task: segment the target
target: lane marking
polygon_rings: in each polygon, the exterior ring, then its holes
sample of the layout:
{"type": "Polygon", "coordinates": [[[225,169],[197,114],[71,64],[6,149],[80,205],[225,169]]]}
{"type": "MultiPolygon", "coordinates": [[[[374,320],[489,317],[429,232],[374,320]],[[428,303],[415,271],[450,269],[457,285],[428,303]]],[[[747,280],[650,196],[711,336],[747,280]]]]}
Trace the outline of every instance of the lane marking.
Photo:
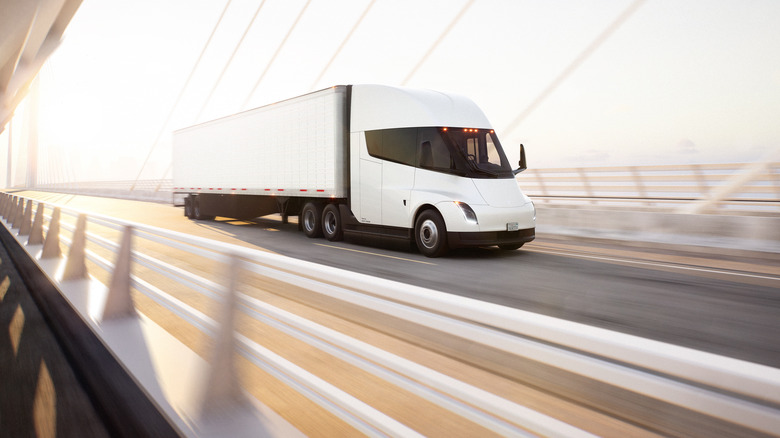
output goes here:
{"type": "Polygon", "coordinates": [[[370,255],[411,262],[422,264],[431,265],[437,265],[434,263],[410,259],[406,258],[387,255],[376,253],[346,248],[330,245],[325,244],[315,243],[315,245],[347,251],[370,255]]]}
{"type": "Polygon", "coordinates": [[[685,266],[653,262],[640,261],[636,260],[622,259],[599,256],[594,256],[582,254],[569,253],[561,251],[548,251],[536,249],[534,252],[557,255],[598,260],[603,261],[650,266],[674,269],[686,270],[707,273],[721,274],[776,281],[780,281],[780,277],[775,277],[752,274],[697,267],[685,266]]]}

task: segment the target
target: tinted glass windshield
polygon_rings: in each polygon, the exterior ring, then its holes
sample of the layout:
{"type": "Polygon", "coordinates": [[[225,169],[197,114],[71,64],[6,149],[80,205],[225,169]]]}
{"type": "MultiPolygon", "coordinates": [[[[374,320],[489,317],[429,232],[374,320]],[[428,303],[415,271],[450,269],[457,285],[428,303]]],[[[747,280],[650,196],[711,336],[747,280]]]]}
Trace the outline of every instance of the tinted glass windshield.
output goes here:
{"type": "Polygon", "coordinates": [[[441,129],[442,136],[465,160],[472,172],[482,173],[498,177],[513,177],[511,168],[496,135],[493,130],[485,129],[463,128],[446,127],[441,129]]]}

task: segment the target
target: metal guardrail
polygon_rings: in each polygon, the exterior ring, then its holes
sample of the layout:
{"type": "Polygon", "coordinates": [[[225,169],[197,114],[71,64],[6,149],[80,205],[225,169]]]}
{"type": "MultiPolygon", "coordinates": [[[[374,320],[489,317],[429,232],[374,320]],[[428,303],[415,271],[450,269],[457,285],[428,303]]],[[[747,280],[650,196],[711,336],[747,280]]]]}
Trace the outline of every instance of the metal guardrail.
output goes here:
{"type": "MultiPolygon", "coordinates": [[[[587,432],[496,395],[273,306],[237,290],[236,272],[243,269],[314,293],[389,316],[436,334],[444,333],[465,343],[491,349],[510,358],[509,363],[528,361],[602,383],[746,431],[775,435],[780,428],[780,373],[777,369],[457,296],[354,273],[185,234],[2,194],[0,208],[4,224],[85,320],[149,394],[183,436],[219,436],[225,429],[204,428],[199,421],[225,411],[221,407],[243,399],[242,408],[253,409],[239,383],[231,353],[236,352],[356,429],[369,436],[417,436],[417,431],[291,362],[234,329],[236,312],[241,312],[444,409],[503,436],[591,436],[587,432]],[[166,372],[156,356],[170,353],[174,339],[162,350],[153,345],[168,334],[134,309],[130,289],[135,289],[216,340],[210,363],[197,383],[189,382],[185,386],[200,388],[196,403],[181,401],[192,395],[180,395],[163,380],[148,379],[148,362],[157,363],[157,375],[173,375],[189,368],[182,363],[201,360],[184,346],[178,348],[174,367],[166,372]],[[177,267],[172,263],[132,249],[141,239],[231,266],[224,286],[177,267]],[[131,274],[131,262],[222,303],[221,321],[215,320],[154,285],[151,280],[131,274]],[[155,335],[137,341],[148,347],[140,364],[128,350],[135,329],[123,331],[128,325],[154,331],[155,335]],[[86,272],[87,259],[111,273],[108,286],[99,283],[86,272]],[[86,230],[86,226],[119,230],[122,236],[119,244],[86,230]],[[88,240],[116,256],[115,264],[85,247],[88,240]],[[75,227],[60,220],[61,214],[77,218],[75,227]],[[60,257],[60,241],[68,245],[67,257],[60,257]],[[60,228],[71,232],[71,237],[60,236],[60,228]]],[[[231,420],[231,434],[241,427],[256,428],[257,414],[245,424],[231,420]]]]}
{"type": "Polygon", "coordinates": [[[518,175],[517,179],[526,194],[533,198],[539,205],[570,205],[575,204],[613,206],[630,206],[672,210],[715,198],[709,212],[723,213],[744,212],[780,214],[780,162],[768,163],[757,163],[761,166],[755,170],[756,163],[704,164],[643,166],[530,169],[518,175]],[[732,185],[731,181],[746,173],[749,167],[751,171],[749,178],[732,185]]]}

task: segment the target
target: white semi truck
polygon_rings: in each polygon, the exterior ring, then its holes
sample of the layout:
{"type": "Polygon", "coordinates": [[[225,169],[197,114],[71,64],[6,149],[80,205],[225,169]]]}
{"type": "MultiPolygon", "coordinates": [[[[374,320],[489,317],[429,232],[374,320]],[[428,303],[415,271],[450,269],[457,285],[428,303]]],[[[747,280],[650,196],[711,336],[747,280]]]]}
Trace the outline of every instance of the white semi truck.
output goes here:
{"type": "Polygon", "coordinates": [[[495,245],[512,251],[535,238],[535,206],[519,188],[514,176],[526,168],[524,150],[521,144],[519,169],[512,169],[489,121],[475,103],[465,97],[433,91],[377,85],[348,85],[329,88],[175,131],[173,145],[173,192],[184,195],[185,216],[197,220],[210,220],[217,216],[244,219],[279,213],[285,223],[290,215],[298,215],[300,228],[308,237],[324,237],[335,242],[347,234],[380,236],[414,241],[422,254],[433,258],[444,254],[450,248],[495,245]]]}

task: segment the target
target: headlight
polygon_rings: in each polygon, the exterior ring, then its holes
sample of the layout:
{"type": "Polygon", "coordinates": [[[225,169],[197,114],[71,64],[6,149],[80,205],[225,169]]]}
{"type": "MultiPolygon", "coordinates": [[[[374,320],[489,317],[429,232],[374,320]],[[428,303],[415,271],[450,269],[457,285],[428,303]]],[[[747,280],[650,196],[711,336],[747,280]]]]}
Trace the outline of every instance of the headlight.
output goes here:
{"type": "Polygon", "coordinates": [[[475,224],[478,224],[478,220],[476,215],[472,208],[468,204],[457,201],[453,201],[460,209],[463,214],[466,221],[467,222],[475,224]]]}

